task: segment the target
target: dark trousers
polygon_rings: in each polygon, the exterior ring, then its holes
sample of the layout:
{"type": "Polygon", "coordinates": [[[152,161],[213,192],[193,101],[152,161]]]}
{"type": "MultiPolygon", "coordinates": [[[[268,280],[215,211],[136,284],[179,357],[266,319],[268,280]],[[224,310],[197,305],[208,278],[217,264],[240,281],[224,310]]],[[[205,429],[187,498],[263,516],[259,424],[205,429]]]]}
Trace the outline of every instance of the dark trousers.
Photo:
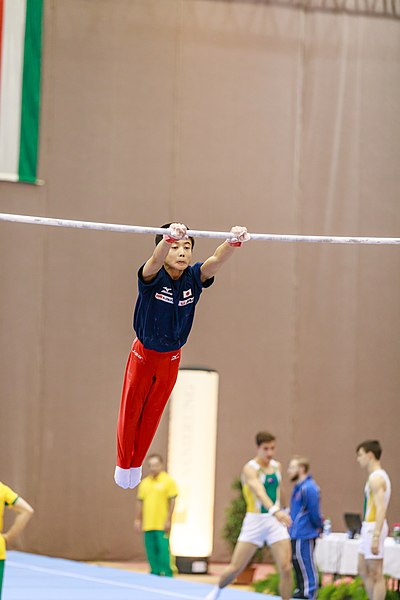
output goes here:
{"type": "Polygon", "coordinates": [[[294,595],[295,598],[303,598],[313,600],[316,596],[319,584],[318,572],[315,564],[314,557],[315,539],[291,539],[292,551],[292,560],[296,578],[296,589],[294,595]]]}

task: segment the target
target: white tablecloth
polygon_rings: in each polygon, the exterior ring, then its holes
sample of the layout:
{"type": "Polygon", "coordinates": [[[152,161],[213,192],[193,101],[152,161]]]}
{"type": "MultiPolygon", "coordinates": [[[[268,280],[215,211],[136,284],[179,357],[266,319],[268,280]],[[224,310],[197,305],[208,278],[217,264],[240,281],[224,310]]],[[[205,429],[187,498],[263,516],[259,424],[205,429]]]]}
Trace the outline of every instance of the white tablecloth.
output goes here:
{"type": "MultiPolygon", "coordinates": [[[[321,572],[348,575],[356,575],[358,558],[359,540],[355,539],[349,539],[345,533],[333,533],[317,540],[315,551],[315,556],[318,567],[321,572]]],[[[384,557],[383,566],[384,574],[396,579],[400,579],[400,544],[396,544],[393,538],[389,537],[385,539],[384,548],[384,557]]]]}

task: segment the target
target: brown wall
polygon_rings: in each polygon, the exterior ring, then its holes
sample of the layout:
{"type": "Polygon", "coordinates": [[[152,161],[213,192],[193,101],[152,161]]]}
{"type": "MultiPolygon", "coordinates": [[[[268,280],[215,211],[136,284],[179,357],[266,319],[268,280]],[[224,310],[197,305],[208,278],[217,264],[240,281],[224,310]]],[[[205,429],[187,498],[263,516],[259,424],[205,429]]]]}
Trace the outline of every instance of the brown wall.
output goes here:
{"type": "MultiPolygon", "coordinates": [[[[98,221],[153,225],[177,218],[198,229],[228,230],[232,224],[246,224],[250,231],[317,234],[399,236],[400,43],[399,20],[353,13],[293,9],[261,2],[209,0],[45,0],[44,55],[40,164],[44,187],[0,183],[0,211],[98,221]]],[[[276,433],[284,469],[292,452],[309,454],[323,497],[323,512],[333,518],[334,529],[342,529],[342,512],[361,510],[364,476],[355,461],[355,444],[366,437],[378,437],[384,445],[383,461],[392,478],[394,491],[388,521],[399,520],[399,447],[400,255],[398,247],[338,246],[253,242],[240,250],[201,299],[192,335],[183,353],[183,365],[206,365],[220,372],[214,559],[227,559],[227,549],[219,537],[232,480],[252,453],[254,432],[266,428],[276,433]]],[[[0,275],[1,477],[37,508],[20,548],[77,559],[143,557],[143,545],[132,529],[134,493],[121,490],[113,483],[115,428],[124,365],[133,336],[131,318],[136,292],[136,269],[154,247],[150,237],[2,223],[0,227],[0,275]]],[[[167,421],[165,417],[152,447],[165,454],[167,421]]],[[[216,242],[197,240],[196,259],[204,259],[212,252],[216,242]]]]}

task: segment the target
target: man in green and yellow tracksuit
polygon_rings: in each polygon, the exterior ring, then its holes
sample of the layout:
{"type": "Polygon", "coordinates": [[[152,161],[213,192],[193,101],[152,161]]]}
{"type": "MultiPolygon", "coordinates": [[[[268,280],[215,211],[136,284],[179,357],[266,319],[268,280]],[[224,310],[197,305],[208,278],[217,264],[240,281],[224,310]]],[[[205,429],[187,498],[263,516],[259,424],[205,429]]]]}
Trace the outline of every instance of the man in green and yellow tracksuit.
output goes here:
{"type": "Polygon", "coordinates": [[[150,565],[151,574],[172,577],[173,573],[170,562],[169,541],[169,535],[171,527],[171,520],[177,494],[177,488],[174,480],[163,468],[163,461],[161,456],[154,454],[147,459],[150,473],[139,485],[137,497],[137,515],[135,521],[135,530],[144,532],[144,540],[147,558],[150,565]]]}

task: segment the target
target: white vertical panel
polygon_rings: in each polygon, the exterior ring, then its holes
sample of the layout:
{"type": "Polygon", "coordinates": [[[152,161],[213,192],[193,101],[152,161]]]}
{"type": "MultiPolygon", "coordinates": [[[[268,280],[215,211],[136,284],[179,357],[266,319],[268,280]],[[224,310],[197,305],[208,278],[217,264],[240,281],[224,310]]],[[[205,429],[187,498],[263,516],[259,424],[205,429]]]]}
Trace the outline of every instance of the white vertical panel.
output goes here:
{"type": "Polygon", "coordinates": [[[0,179],[17,180],[19,163],[20,143],[22,83],[24,52],[24,46],[26,15],[26,0],[5,0],[3,10],[2,52],[0,78],[0,179]]]}
{"type": "Polygon", "coordinates": [[[219,375],[214,371],[187,369],[179,370],[178,379],[171,398],[168,449],[168,471],[176,481],[179,489],[170,541],[172,553],[176,556],[207,557],[212,553],[216,449],[218,392],[219,375]]]}

